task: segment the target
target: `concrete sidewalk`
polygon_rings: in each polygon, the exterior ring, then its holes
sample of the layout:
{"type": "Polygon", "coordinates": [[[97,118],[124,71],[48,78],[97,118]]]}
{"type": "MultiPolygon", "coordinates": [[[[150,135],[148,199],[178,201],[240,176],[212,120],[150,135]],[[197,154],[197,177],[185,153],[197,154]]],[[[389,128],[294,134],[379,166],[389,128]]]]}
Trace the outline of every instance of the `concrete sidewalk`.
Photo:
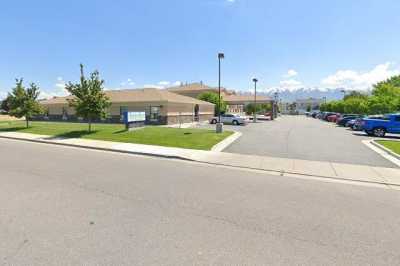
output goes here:
{"type": "Polygon", "coordinates": [[[389,168],[360,165],[325,162],[259,156],[210,151],[206,151],[167,147],[137,144],[123,143],[82,139],[63,139],[40,135],[14,132],[0,132],[0,137],[5,138],[43,143],[87,148],[92,149],[135,154],[156,156],[170,158],[175,158],[188,160],[205,163],[227,166],[259,170],[273,172],[277,172],[283,175],[291,175],[291,174],[315,177],[336,179],[387,185],[390,186],[400,186],[400,169],[396,168],[389,168]]]}

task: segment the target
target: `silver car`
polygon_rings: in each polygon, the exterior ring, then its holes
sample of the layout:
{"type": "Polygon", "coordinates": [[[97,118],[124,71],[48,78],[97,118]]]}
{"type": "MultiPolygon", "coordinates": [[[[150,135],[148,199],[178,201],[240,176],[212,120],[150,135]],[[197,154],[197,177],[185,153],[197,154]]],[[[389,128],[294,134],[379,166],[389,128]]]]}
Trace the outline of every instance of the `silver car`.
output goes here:
{"type": "MultiPolygon", "coordinates": [[[[248,122],[246,118],[239,115],[231,114],[225,114],[221,115],[221,121],[223,124],[242,125],[246,124],[248,122]]],[[[218,117],[214,117],[210,119],[210,123],[212,124],[216,124],[218,121],[218,117]]]]}

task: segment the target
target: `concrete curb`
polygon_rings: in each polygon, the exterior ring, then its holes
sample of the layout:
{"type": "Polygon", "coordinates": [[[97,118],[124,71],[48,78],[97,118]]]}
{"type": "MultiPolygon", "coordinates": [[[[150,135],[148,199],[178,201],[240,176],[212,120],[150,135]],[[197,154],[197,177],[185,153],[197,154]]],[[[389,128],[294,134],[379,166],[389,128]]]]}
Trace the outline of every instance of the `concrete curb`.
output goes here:
{"type": "Polygon", "coordinates": [[[111,152],[128,154],[139,155],[151,156],[156,157],[173,159],[177,159],[189,161],[196,161],[187,157],[175,155],[172,155],[156,153],[147,152],[133,151],[119,149],[111,148],[99,147],[83,145],[68,143],[57,142],[53,141],[49,141],[41,139],[31,139],[15,137],[8,136],[4,136],[0,135],[0,138],[5,139],[10,139],[14,140],[31,142],[36,143],[47,144],[61,146],[80,148],[84,148],[84,149],[104,151],[111,152]]]}
{"type": "Polygon", "coordinates": [[[380,139],[375,139],[371,141],[371,145],[372,144],[388,153],[389,154],[399,160],[400,160],[400,155],[399,155],[391,150],[382,145],[377,142],[377,140],[382,140],[380,139]]]}
{"type": "Polygon", "coordinates": [[[374,139],[372,140],[366,140],[362,141],[365,145],[374,151],[379,154],[386,159],[390,161],[396,165],[400,167],[400,156],[389,149],[380,144],[375,141],[380,140],[384,140],[382,139],[374,139]]]}
{"type": "Polygon", "coordinates": [[[305,173],[300,171],[284,170],[278,170],[274,169],[262,168],[246,166],[235,165],[223,163],[217,163],[219,162],[213,163],[208,161],[196,160],[195,159],[191,161],[198,162],[213,165],[228,167],[230,167],[247,170],[252,170],[266,172],[279,174],[281,176],[293,176],[291,175],[312,178],[317,178],[322,180],[326,179],[327,180],[331,180],[351,182],[355,183],[370,184],[388,186],[396,187],[400,188],[400,184],[393,183],[387,182],[372,181],[364,180],[357,178],[350,178],[337,176],[333,176],[317,174],[313,174],[305,173]]]}
{"type": "Polygon", "coordinates": [[[218,143],[212,147],[211,151],[220,152],[221,152],[227,148],[238,139],[242,136],[242,133],[237,131],[234,131],[234,134],[226,138],[222,141],[218,143]]]}

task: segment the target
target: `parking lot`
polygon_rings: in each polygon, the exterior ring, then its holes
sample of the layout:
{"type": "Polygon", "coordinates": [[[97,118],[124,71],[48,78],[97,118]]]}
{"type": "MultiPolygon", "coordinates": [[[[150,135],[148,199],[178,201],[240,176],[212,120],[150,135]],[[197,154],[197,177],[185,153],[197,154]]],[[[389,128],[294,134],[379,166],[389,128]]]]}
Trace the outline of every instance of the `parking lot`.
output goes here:
{"type": "Polygon", "coordinates": [[[231,129],[243,132],[242,137],[225,150],[225,152],[270,156],[274,157],[291,158],[318,161],[324,161],[355,164],[359,164],[386,167],[398,167],[393,164],[376,153],[363,144],[362,140],[370,138],[360,132],[353,132],[345,128],[336,126],[336,124],[326,122],[316,119],[300,116],[283,116],[275,121],[269,121],[259,122],[255,124],[250,123],[246,126],[232,126],[226,125],[224,129],[231,129]]]}

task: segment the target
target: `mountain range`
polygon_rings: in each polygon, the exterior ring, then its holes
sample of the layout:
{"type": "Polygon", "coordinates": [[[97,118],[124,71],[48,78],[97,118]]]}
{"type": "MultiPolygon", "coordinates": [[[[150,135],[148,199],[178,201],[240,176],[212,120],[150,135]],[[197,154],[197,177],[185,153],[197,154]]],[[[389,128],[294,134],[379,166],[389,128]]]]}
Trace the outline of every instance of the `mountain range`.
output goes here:
{"type": "Polygon", "coordinates": [[[343,88],[337,88],[333,89],[329,88],[309,88],[287,89],[278,88],[276,89],[268,89],[261,92],[257,92],[258,95],[270,96],[272,99],[277,91],[279,99],[285,102],[292,102],[298,99],[318,98],[321,99],[326,97],[327,101],[332,100],[338,100],[343,99],[344,95],[343,88]]]}

